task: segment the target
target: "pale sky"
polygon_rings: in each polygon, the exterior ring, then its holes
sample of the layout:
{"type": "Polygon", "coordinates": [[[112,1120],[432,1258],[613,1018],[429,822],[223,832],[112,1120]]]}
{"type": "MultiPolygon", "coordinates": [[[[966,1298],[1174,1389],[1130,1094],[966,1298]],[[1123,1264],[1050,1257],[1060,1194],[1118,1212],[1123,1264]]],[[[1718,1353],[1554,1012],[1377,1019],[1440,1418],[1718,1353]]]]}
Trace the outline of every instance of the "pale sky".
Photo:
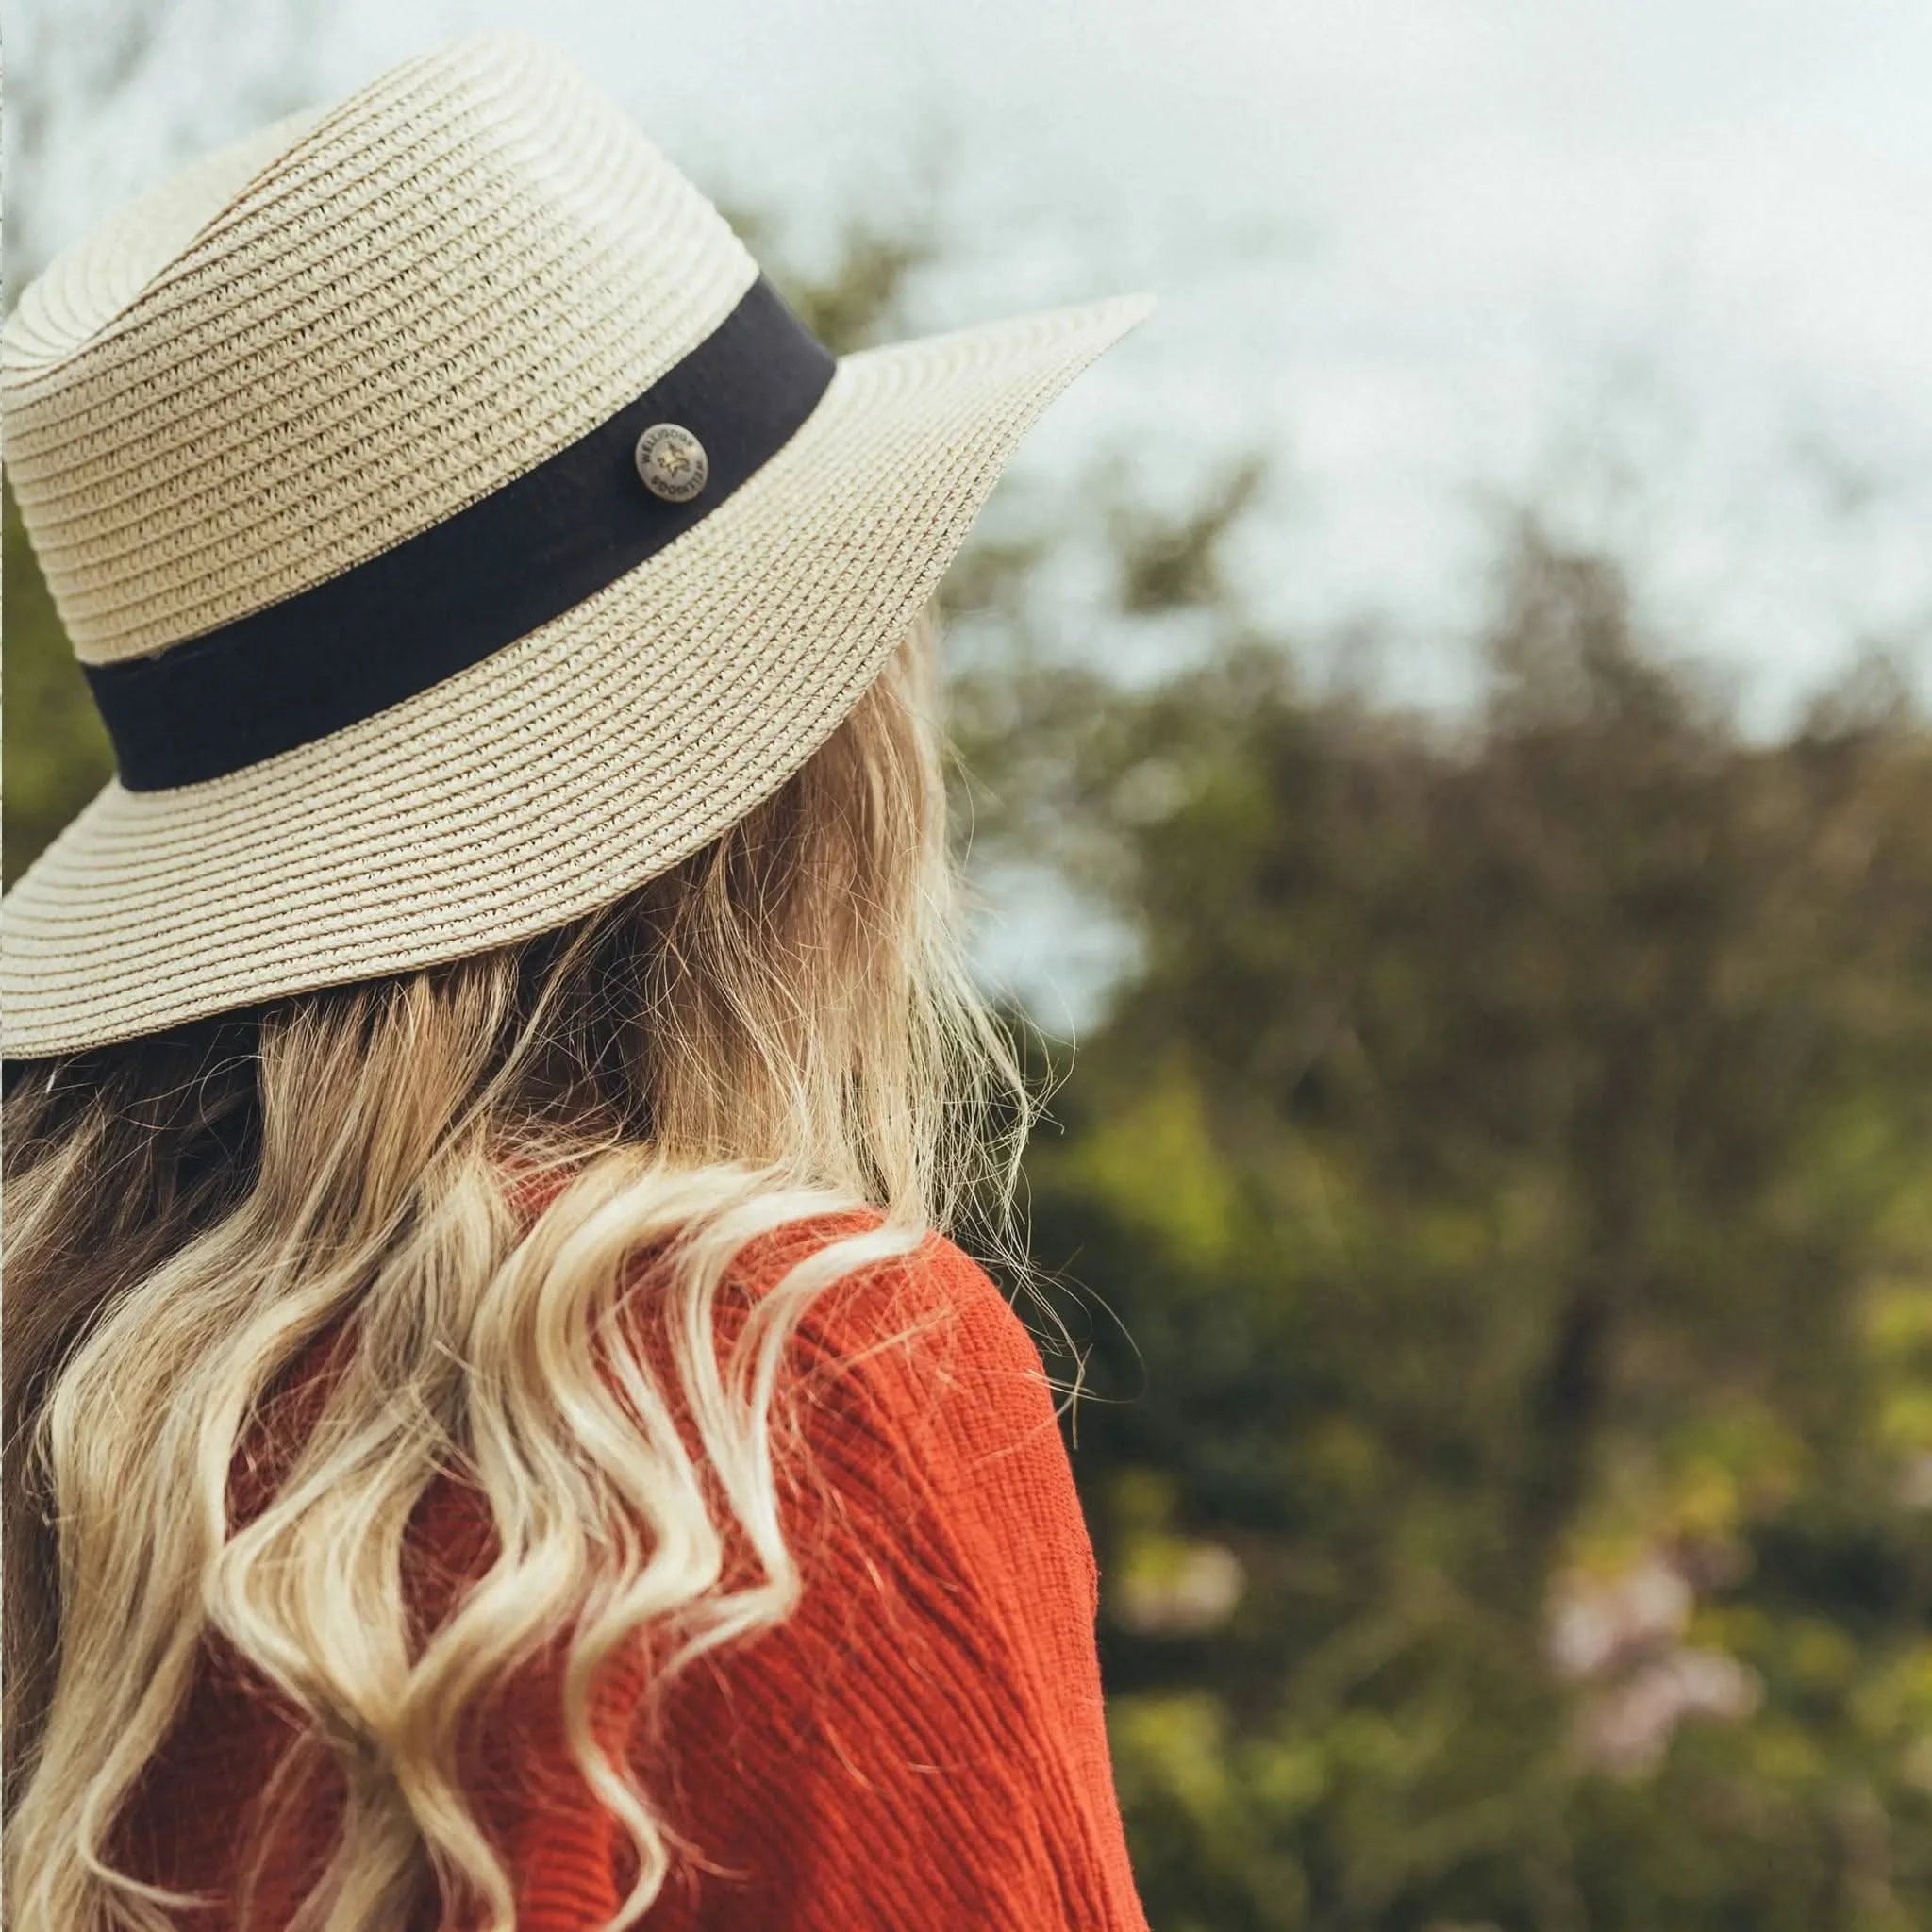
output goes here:
{"type": "MultiPolygon", "coordinates": [[[[919,211],[935,179],[954,253],[917,291],[917,325],[942,327],[1036,304],[1148,285],[1164,297],[1158,315],[1050,418],[1023,461],[1037,478],[1067,475],[1101,441],[1140,466],[1147,488],[1180,501],[1236,449],[1277,452],[1283,483],[1245,534],[1242,567],[1271,609],[1310,626],[1376,612],[1393,626],[1383,675],[1407,694],[1454,698],[1490,497],[1558,479],[1582,520],[1614,519],[1642,550],[1660,609],[1730,667],[1762,720],[1773,722],[1839,661],[1848,637],[1924,641],[1932,609],[1932,7],[1924,0],[560,0],[487,7],[458,0],[342,0],[295,36],[274,6],[179,0],[150,78],[113,116],[64,122],[38,179],[8,173],[9,208],[33,195],[44,229],[70,232],[154,175],[164,150],[217,145],[276,107],[333,94],[449,33],[511,22],[559,39],[711,192],[772,213],[802,249],[882,199],[919,211]]],[[[10,75],[31,78],[57,17],[75,22],[109,0],[15,0],[7,22],[10,75]]]]}

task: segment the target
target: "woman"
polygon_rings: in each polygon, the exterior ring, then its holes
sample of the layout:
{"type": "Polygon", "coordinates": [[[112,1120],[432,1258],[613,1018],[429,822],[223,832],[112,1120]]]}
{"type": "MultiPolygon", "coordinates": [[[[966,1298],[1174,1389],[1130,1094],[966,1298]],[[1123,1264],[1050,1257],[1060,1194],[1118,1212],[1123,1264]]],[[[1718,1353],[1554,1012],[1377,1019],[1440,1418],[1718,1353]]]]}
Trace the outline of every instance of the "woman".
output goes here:
{"type": "Polygon", "coordinates": [[[1091,1628],[1093,1571],[1039,1355],[1017,1315],[941,1231],[970,1197],[1008,1189],[1025,1099],[957,956],[924,605],[1031,418],[1145,306],[1106,303],[833,361],[782,307],[715,212],[577,74],[539,42],[494,35],[446,48],[189,170],[58,261],[25,297],[4,338],[9,459],[24,515],[116,749],[118,777],[10,893],[6,909],[8,1887],[19,1927],[404,1928],[1140,1926],[1105,1750],[1091,1628]]]}

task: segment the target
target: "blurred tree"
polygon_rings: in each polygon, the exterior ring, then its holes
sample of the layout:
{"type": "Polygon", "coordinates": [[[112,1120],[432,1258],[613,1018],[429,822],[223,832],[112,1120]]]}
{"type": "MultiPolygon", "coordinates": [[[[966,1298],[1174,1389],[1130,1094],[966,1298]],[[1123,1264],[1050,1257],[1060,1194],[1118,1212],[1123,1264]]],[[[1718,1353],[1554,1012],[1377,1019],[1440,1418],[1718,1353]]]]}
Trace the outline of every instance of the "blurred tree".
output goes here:
{"type": "Polygon", "coordinates": [[[1122,1780],[1152,1915],[1162,1931],[1454,1926],[1893,1931],[1932,1918],[1932,739],[1894,694],[1843,696],[1783,744],[1755,744],[1648,641],[1626,573],[1523,520],[1507,534],[1486,710],[1457,730],[1299,691],[1291,658],[1224,609],[1228,646],[1202,670],[1141,695],[1078,670],[1008,667],[961,691],[968,756],[990,774],[980,836],[1058,866],[1135,936],[1134,962],[1074,1066],[1029,1168],[1038,1255],[1107,1297],[1093,1325],[1078,1457],[1109,1583],[1105,1626],[1122,1780]]]}

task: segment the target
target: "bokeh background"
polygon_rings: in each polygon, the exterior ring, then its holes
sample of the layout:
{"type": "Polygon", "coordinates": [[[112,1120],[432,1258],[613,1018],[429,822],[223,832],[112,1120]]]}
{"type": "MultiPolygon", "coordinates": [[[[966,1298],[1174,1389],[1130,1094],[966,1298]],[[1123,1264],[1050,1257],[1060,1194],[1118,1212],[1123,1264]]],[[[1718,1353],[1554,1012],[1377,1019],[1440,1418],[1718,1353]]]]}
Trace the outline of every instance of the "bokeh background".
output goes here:
{"type": "MultiPolygon", "coordinates": [[[[950,585],[952,694],[984,965],[1058,1086],[1027,1170],[1035,1251],[1086,1350],[1075,1462],[1105,1575],[1101,1631],[1122,1795],[1156,1932],[1911,1932],[1932,1923],[1932,730],[1923,702],[1932,629],[1932,16],[1915,0],[562,0],[491,12],[453,0],[13,0],[6,14],[6,283],[167,166],[452,33],[510,21],[560,38],[747,228],[779,280],[839,347],[1129,286],[1157,287],[1162,310],[1042,425],[950,585]]],[[[8,500],[6,531],[6,869],[18,871],[101,779],[106,759],[8,500]]]]}

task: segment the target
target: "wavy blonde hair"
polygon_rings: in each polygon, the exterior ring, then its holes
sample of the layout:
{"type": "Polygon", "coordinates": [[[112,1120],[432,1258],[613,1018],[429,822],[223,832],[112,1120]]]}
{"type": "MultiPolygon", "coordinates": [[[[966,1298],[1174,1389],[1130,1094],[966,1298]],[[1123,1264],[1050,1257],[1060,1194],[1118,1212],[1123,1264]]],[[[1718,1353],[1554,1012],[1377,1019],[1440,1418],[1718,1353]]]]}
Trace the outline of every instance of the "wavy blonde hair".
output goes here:
{"type": "Polygon", "coordinates": [[[344,1820],[323,1882],[303,1909],[304,1932],[401,1927],[429,1895],[512,1925],[510,1879],[465,1797],[456,1757],[461,1721],[542,1644],[562,1641],[566,1731],[574,1757],[638,1854],[624,1924],[660,1890],[673,1849],[635,1768],[592,1737],[591,1696],[608,1659],[659,1632],[676,1664],[784,1618],[800,1590],[780,1521],[773,1414],[787,1341],[811,1302],[851,1271],[908,1252],[981,1189],[1007,1202],[1028,1105],[1007,1040],[976,1000],[958,942],[924,623],[839,730],[785,787],[710,846],[619,903],[540,940],[429,970],[289,999],[256,1014],[17,1070],[7,1102],[7,1871],[14,1923],[77,1932],[164,1928],[179,1900],[114,1867],[115,1821],[181,1708],[205,1641],[223,1640],[290,1708],[341,1778],[344,1820]],[[402,1585],[405,1531],[428,1484],[454,1472],[482,1493],[495,1532],[489,1565],[436,1630],[413,1632],[402,1585]],[[230,1486],[240,1448],[306,1350],[338,1341],[319,1413],[260,1508],[238,1522],[230,1486]],[[748,1240],[858,1203],[884,1211],[791,1268],[723,1349],[711,1319],[748,1240]],[[639,1289],[641,1255],[676,1383],[667,1387],[612,1313],[639,1289]],[[559,1190],[531,1225],[518,1194],[559,1190]]]}

